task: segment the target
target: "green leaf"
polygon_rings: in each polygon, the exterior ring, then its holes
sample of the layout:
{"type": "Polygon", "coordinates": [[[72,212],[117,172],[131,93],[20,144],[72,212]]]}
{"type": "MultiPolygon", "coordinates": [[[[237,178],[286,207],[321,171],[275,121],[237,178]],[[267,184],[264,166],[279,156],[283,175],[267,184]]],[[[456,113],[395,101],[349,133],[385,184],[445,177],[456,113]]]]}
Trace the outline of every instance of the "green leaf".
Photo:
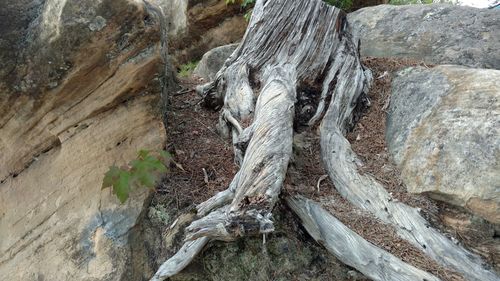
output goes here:
{"type": "Polygon", "coordinates": [[[118,180],[114,182],[113,187],[113,191],[116,195],[122,204],[128,199],[130,191],[130,187],[129,182],[131,175],[131,174],[127,171],[120,170],[118,180]]]}
{"type": "Polygon", "coordinates": [[[244,18],[247,22],[251,19],[252,11],[253,10],[251,10],[247,11],[244,15],[244,18]]]}
{"type": "Polygon", "coordinates": [[[102,189],[104,189],[108,187],[111,187],[116,180],[118,180],[119,176],[120,170],[118,167],[114,166],[110,166],[109,170],[105,174],[102,185],[102,189]]]}
{"type": "Polygon", "coordinates": [[[255,3],[255,0],[243,0],[242,4],[241,5],[242,8],[246,8],[247,6],[255,3]]]}
{"type": "Polygon", "coordinates": [[[154,176],[150,173],[144,173],[139,175],[139,180],[141,184],[149,188],[153,188],[155,185],[156,177],[154,176]]]}
{"type": "Polygon", "coordinates": [[[149,154],[149,151],[144,149],[140,149],[142,150],[139,150],[138,154],[138,158],[142,159],[146,158],[149,154]]]}
{"type": "MultiPolygon", "coordinates": [[[[144,186],[150,188],[154,188],[160,173],[163,173],[167,171],[167,167],[163,164],[161,160],[149,154],[149,150],[142,150],[138,151],[138,158],[120,168],[113,166],[106,172],[103,181],[102,188],[113,187],[113,193],[117,196],[121,203],[124,203],[128,198],[133,186],[144,186]]],[[[160,156],[165,159],[171,159],[171,155],[165,151],[160,151],[160,156]]]]}
{"type": "Polygon", "coordinates": [[[149,169],[152,171],[157,170],[155,171],[162,172],[166,172],[166,168],[164,164],[158,159],[152,156],[148,156],[145,160],[145,163],[148,169],[149,169]]]}
{"type": "Polygon", "coordinates": [[[161,152],[160,150],[160,155],[163,159],[164,157],[164,160],[167,160],[172,158],[172,156],[168,151],[162,150],[161,152]]]}

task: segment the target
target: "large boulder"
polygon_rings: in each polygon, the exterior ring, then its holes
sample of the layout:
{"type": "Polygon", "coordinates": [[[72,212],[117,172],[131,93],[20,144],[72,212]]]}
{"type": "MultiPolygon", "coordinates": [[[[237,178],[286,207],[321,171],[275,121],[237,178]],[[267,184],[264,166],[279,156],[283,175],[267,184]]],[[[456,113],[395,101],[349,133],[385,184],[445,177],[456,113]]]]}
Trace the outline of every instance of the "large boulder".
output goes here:
{"type": "Polygon", "coordinates": [[[165,144],[165,130],[160,117],[159,98],[165,69],[160,53],[160,29],[157,19],[147,11],[142,1],[114,0],[87,1],[69,0],[26,1],[5,0],[1,8],[0,32],[4,35],[0,41],[0,273],[2,280],[119,280],[125,271],[130,254],[127,237],[142,210],[148,191],[139,189],[126,204],[121,205],[109,189],[101,190],[102,177],[110,165],[122,165],[135,158],[139,149],[160,150],[165,144]]]}
{"type": "Polygon", "coordinates": [[[238,44],[229,44],[231,45],[226,45],[215,48],[205,53],[193,72],[193,74],[204,79],[208,81],[214,80],[215,76],[224,63],[227,59],[233,52],[238,46],[238,44]]]}
{"type": "Polygon", "coordinates": [[[244,11],[241,7],[241,2],[229,3],[225,0],[152,0],[161,6],[166,15],[169,26],[169,48],[170,56],[174,66],[179,67],[180,65],[199,60],[206,52],[216,47],[237,42],[241,40],[246,30],[247,22],[244,18],[244,11]]]}
{"type": "Polygon", "coordinates": [[[354,33],[361,42],[360,48],[362,56],[410,58],[436,64],[454,64],[474,67],[500,69],[500,53],[497,48],[500,44],[500,11],[491,9],[480,9],[468,7],[438,4],[430,5],[405,5],[401,6],[389,5],[383,5],[365,8],[349,14],[348,19],[354,33]]]}
{"type": "Polygon", "coordinates": [[[188,8],[189,0],[149,0],[153,3],[160,7],[161,7],[167,21],[168,27],[168,35],[174,37],[183,32],[184,32],[188,25],[188,16],[187,12],[188,8]]]}
{"type": "Polygon", "coordinates": [[[389,150],[401,170],[402,178],[411,193],[429,193],[433,198],[464,207],[494,223],[500,223],[500,70],[474,69],[457,66],[446,65],[428,69],[423,67],[409,68],[398,73],[392,84],[392,93],[387,120],[386,138],[389,150]]]}

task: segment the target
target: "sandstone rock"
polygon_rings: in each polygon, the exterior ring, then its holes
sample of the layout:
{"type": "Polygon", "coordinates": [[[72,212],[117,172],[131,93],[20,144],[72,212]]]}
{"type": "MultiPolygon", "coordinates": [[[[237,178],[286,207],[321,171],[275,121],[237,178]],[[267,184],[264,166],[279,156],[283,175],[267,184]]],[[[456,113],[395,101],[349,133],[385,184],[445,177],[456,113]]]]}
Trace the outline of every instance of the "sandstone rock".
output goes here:
{"type": "Polygon", "coordinates": [[[150,1],[161,7],[163,11],[168,22],[168,32],[169,36],[173,36],[174,37],[183,32],[184,32],[187,27],[188,23],[187,13],[188,5],[189,0],[152,0],[150,1]]]}
{"type": "Polygon", "coordinates": [[[111,164],[122,165],[135,158],[138,149],[160,150],[165,142],[165,132],[157,106],[164,67],[160,55],[158,23],[150,18],[141,1],[115,0],[89,1],[27,1],[9,0],[2,6],[0,14],[9,16],[0,22],[0,32],[10,35],[0,41],[0,178],[0,274],[2,280],[119,280],[125,269],[129,256],[128,235],[141,211],[148,191],[139,190],[122,206],[108,188],[101,191],[102,177],[111,164]]]}
{"type": "Polygon", "coordinates": [[[410,58],[436,64],[455,64],[475,67],[500,69],[500,53],[497,48],[500,44],[500,16],[498,10],[484,9],[438,4],[430,5],[383,5],[361,9],[348,15],[348,21],[361,41],[361,52],[363,56],[410,58]]]}
{"type": "Polygon", "coordinates": [[[448,65],[428,69],[423,67],[411,68],[399,72],[392,85],[392,95],[387,120],[386,137],[389,149],[401,171],[403,180],[411,193],[428,193],[434,198],[464,207],[494,223],[500,223],[500,70],[474,69],[448,65]]]}
{"type": "Polygon", "coordinates": [[[183,64],[198,60],[208,51],[216,47],[240,41],[244,34],[246,29],[247,23],[243,16],[244,13],[241,8],[239,2],[232,4],[226,4],[226,0],[209,0],[205,1],[193,0],[154,0],[158,2],[162,2],[168,18],[170,18],[171,28],[177,31],[169,33],[169,50],[173,65],[178,67],[183,64]]]}
{"type": "Polygon", "coordinates": [[[198,76],[206,80],[206,81],[210,81],[214,79],[217,72],[223,65],[226,60],[233,52],[237,48],[238,44],[229,44],[231,45],[226,45],[215,48],[211,50],[204,54],[202,58],[194,70],[193,74],[198,76]]]}

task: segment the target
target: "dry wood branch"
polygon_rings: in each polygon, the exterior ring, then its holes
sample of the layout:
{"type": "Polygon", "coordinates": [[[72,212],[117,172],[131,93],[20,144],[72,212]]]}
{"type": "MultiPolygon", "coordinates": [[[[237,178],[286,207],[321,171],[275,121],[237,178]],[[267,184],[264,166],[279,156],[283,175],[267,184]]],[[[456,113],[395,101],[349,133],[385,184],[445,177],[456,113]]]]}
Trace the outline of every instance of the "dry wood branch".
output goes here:
{"type": "Polygon", "coordinates": [[[344,263],[357,269],[366,276],[374,280],[397,281],[415,281],[419,280],[436,281],[440,279],[426,272],[405,263],[388,252],[373,245],[347,227],[325,210],[319,204],[300,196],[295,196],[286,198],[287,205],[298,215],[307,231],[317,242],[321,244],[331,253],[344,263]]]}
{"type": "Polygon", "coordinates": [[[161,266],[150,280],[151,281],[159,281],[164,280],[168,277],[172,276],[178,273],[188,265],[200,252],[207,243],[208,243],[209,239],[205,237],[203,237],[196,240],[185,243],[179,251],[172,257],[164,263],[161,266]]]}
{"type": "Polygon", "coordinates": [[[218,193],[214,196],[207,200],[208,201],[203,202],[197,206],[197,212],[199,216],[203,216],[207,214],[211,211],[228,203],[231,202],[234,197],[234,188],[232,189],[231,187],[227,189],[218,193]]]}

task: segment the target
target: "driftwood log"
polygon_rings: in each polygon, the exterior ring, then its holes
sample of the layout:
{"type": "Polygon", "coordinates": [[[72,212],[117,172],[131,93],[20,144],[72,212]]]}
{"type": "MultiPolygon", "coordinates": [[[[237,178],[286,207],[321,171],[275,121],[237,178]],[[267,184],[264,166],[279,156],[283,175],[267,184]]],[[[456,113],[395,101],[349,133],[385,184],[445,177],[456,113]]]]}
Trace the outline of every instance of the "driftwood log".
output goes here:
{"type": "MultiPolygon", "coordinates": [[[[357,158],[343,134],[353,125],[353,114],[358,104],[365,101],[371,80],[371,72],[363,67],[360,61],[357,42],[353,39],[344,12],[319,0],[257,0],[249,25],[241,44],[227,60],[212,82],[201,86],[197,90],[204,98],[204,105],[220,109],[219,132],[232,139],[236,162],[240,168],[227,190],[221,192],[197,207],[198,217],[186,230],[186,241],[182,248],[159,268],[152,281],[163,280],[178,273],[189,264],[211,239],[229,241],[251,235],[266,235],[274,230],[272,212],[280,193],[292,152],[294,122],[305,116],[310,127],[321,121],[321,153],[325,168],[340,193],[350,201],[396,227],[400,236],[424,249],[425,253],[444,265],[462,273],[471,280],[497,280],[495,274],[483,268],[479,258],[456,245],[428,225],[415,209],[400,203],[393,203],[383,187],[372,178],[361,176],[357,171],[357,158]],[[302,94],[315,101],[310,115],[305,115],[296,100],[302,94]]],[[[286,199],[292,209],[301,219],[306,230],[340,260],[375,280],[439,280],[434,276],[407,264],[385,251],[371,244],[339,222],[330,214],[311,201],[300,197],[286,199]]]]}

